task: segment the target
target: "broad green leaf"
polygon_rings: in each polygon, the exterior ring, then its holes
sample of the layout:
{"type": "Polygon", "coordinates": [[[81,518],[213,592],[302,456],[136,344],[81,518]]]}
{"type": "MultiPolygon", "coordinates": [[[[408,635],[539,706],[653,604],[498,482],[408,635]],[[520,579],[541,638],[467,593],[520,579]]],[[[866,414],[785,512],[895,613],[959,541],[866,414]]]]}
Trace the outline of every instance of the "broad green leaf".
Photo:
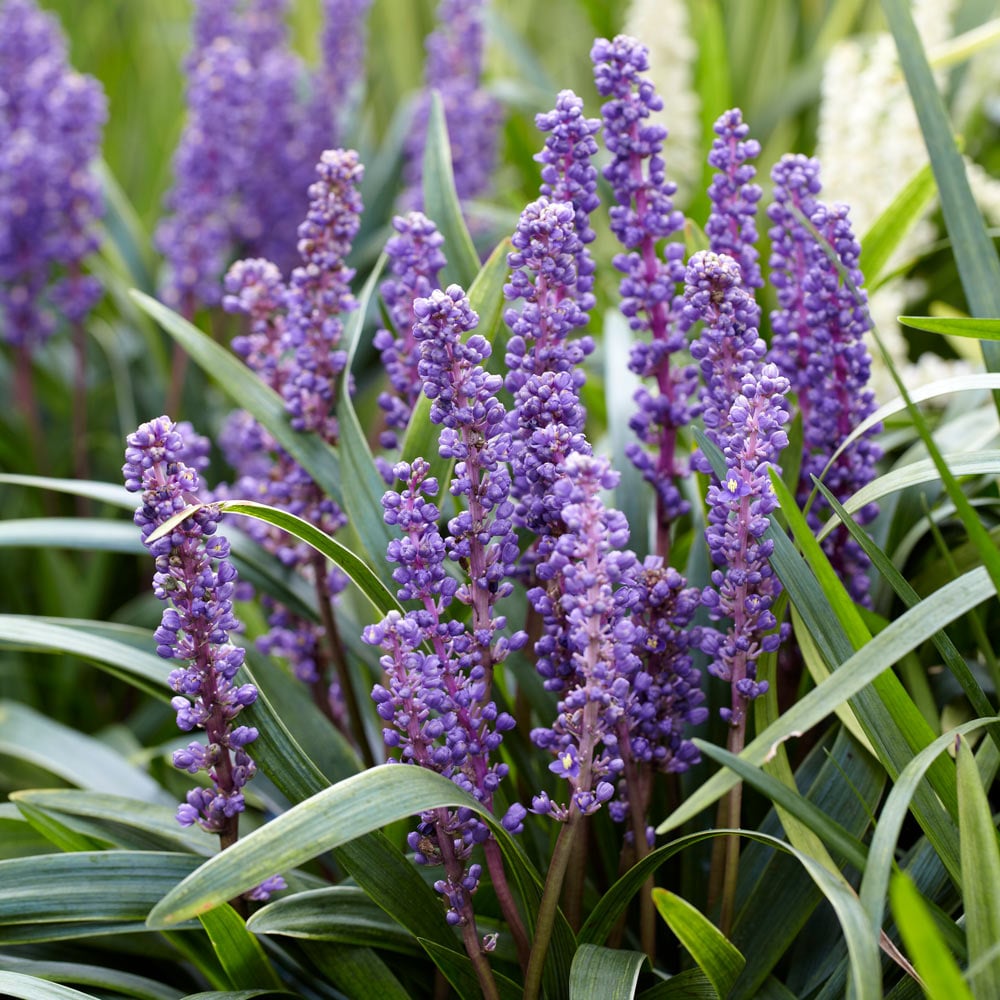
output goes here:
{"type": "Polygon", "coordinates": [[[817,835],[831,849],[858,870],[864,870],[867,854],[866,846],[846,831],[839,823],[806,799],[797,791],[758,768],[748,764],[741,758],[722,748],[697,738],[693,741],[702,754],[733,770],[739,777],[796,818],[817,835]]]}
{"type": "Polygon", "coordinates": [[[953,956],[945,944],[925,902],[907,875],[901,873],[893,876],[890,891],[892,911],[900,930],[904,944],[923,983],[924,995],[930,1000],[975,1000],[963,977],[953,956]]]}
{"type": "Polygon", "coordinates": [[[571,1000],[632,1000],[642,967],[648,964],[647,956],[640,952],[615,949],[584,943],[578,949],[572,963],[569,987],[571,1000]]]}
{"type": "Polygon", "coordinates": [[[456,283],[468,290],[480,268],[478,256],[467,228],[455,186],[452,164],[451,147],[441,95],[435,91],[431,96],[425,141],[422,175],[424,213],[433,221],[444,238],[444,252],[448,261],[441,276],[444,284],[456,283]]]}
{"type": "Polygon", "coordinates": [[[983,787],[975,759],[964,737],[958,736],[957,768],[961,857],[969,965],[968,976],[972,992],[977,996],[1000,996],[1000,894],[996,891],[1000,883],[1000,850],[990,804],[983,787]]]}
{"type": "Polygon", "coordinates": [[[118,795],[72,789],[39,790],[31,789],[11,792],[10,799],[23,811],[25,806],[70,823],[77,822],[79,831],[93,836],[102,837],[123,848],[180,851],[204,855],[213,854],[216,848],[216,840],[199,829],[182,827],[176,822],[176,807],[148,803],[118,795]]]}
{"type": "Polygon", "coordinates": [[[86,994],[76,990],[20,973],[0,971],[0,990],[3,996],[23,1000],[100,1000],[91,994],[86,994]]]}
{"type": "Polygon", "coordinates": [[[897,320],[901,325],[934,333],[965,337],[973,339],[992,341],[1000,340],[1000,319],[957,317],[944,317],[898,316],[897,320]]]}
{"type": "Polygon", "coordinates": [[[28,803],[20,803],[19,808],[26,821],[43,836],[58,850],[64,852],[103,850],[116,845],[106,837],[94,836],[80,830],[72,824],[34,807],[28,803]]]}
{"type": "MultiPolygon", "coordinates": [[[[169,697],[166,685],[169,669],[167,662],[153,653],[137,649],[134,645],[88,632],[80,628],[55,623],[51,620],[32,616],[12,615],[0,615],[0,645],[56,653],[70,654],[84,658],[152,695],[165,700],[169,697]]],[[[4,732],[0,729],[0,740],[4,732]]]]}
{"type": "Polygon", "coordinates": [[[170,797],[151,777],[131,764],[109,746],[53,720],[20,703],[0,700],[0,752],[42,767],[70,783],[86,789],[124,795],[152,803],[170,801],[170,797]]]}
{"type": "Polygon", "coordinates": [[[77,985],[112,991],[132,1000],[180,1000],[183,994],[181,990],[135,974],[101,966],[70,962],[26,958],[13,954],[0,953],[0,967],[8,973],[16,973],[52,982],[71,982],[77,985]]]}
{"type": "Polygon", "coordinates": [[[727,996],[747,962],[742,954],[710,920],[688,902],[675,894],[660,888],[653,888],[653,901],[661,916],[713,985],[720,997],[727,996]]]}
{"type": "Polygon", "coordinates": [[[283,449],[306,470],[319,487],[332,499],[342,506],[341,478],[337,456],[327,443],[315,434],[296,432],[290,425],[283,400],[237,357],[216,343],[205,333],[158,301],[134,289],[132,295],[139,307],[156,321],[229,396],[236,404],[249,412],[274,438],[283,449]]]}
{"type": "MultiPolygon", "coordinates": [[[[462,1000],[478,1000],[482,995],[482,990],[470,963],[465,956],[432,942],[421,940],[420,942],[443,975],[462,1000]]],[[[523,1000],[523,991],[521,986],[512,982],[494,970],[494,977],[501,1000],[523,1000]]]]}
{"type": "Polygon", "coordinates": [[[100,851],[40,856],[0,861],[0,941],[9,942],[8,930],[23,926],[30,936],[20,940],[45,940],[46,924],[76,924],[81,935],[93,932],[92,928],[142,924],[154,903],[197,867],[201,859],[192,855],[144,851],[100,851]]]}
{"type": "Polygon", "coordinates": [[[423,954],[415,937],[403,929],[372,901],[361,888],[348,885],[339,885],[283,897],[266,905],[248,919],[247,928],[256,934],[267,934],[337,942],[377,948],[412,956],[423,954]]]}
{"type": "Polygon", "coordinates": [[[860,265],[870,290],[877,287],[890,259],[904,237],[929,209],[937,190],[931,168],[927,165],[916,172],[889,205],[873,223],[861,241],[862,251],[860,265]]]}
{"type": "Polygon", "coordinates": [[[208,935],[218,960],[236,989],[259,988],[266,985],[281,990],[282,984],[259,942],[247,929],[243,920],[231,906],[221,906],[198,917],[208,935]]]}
{"type": "Polygon", "coordinates": [[[637,1000],[719,1000],[719,995],[700,968],[695,967],[683,971],[645,990],[637,996],[637,1000]]]}

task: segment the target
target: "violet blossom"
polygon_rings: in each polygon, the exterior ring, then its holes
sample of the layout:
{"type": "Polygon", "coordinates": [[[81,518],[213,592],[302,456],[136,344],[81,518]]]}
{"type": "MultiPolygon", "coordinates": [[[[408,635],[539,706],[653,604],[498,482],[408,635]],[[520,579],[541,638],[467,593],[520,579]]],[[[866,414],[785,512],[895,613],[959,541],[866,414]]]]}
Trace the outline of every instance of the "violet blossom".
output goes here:
{"type": "Polygon", "coordinates": [[[42,345],[55,329],[58,314],[77,324],[85,318],[103,293],[98,280],[83,273],[84,259],[98,248],[97,221],[104,212],[100,184],[93,170],[107,113],[106,97],[96,79],[74,72],[68,61],[65,41],[56,18],[39,10],[33,0],[5,0],[0,5],[0,326],[8,343],[30,349],[42,345]]]}

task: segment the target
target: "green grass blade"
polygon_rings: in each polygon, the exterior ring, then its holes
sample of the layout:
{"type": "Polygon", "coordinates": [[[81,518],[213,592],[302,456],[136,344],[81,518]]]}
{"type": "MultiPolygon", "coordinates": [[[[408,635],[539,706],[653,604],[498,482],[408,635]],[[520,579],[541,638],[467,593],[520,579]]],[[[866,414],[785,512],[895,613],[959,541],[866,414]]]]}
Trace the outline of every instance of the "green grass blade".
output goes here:
{"type": "Polygon", "coordinates": [[[995,319],[960,317],[941,317],[901,316],[896,319],[901,325],[934,333],[957,336],[986,341],[1000,341],[1000,319],[995,319]]]}
{"type": "Polygon", "coordinates": [[[183,995],[183,991],[142,976],[110,968],[73,962],[25,958],[9,953],[0,955],[0,967],[9,973],[17,973],[57,983],[68,982],[101,990],[109,990],[133,1000],[179,1000],[183,995]]]}
{"type": "Polygon", "coordinates": [[[744,956],[707,917],[685,900],[673,893],[660,888],[653,888],[653,900],[658,912],[710,981],[720,997],[726,997],[739,977],[746,963],[744,956]]]}
{"type": "Polygon", "coordinates": [[[336,453],[316,434],[295,432],[290,425],[283,400],[238,358],[215,342],[208,335],[155,299],[133,289],[132,297],[141,309],[159,324],[223,390],[237,405],[248,411],[305,470],[326,494],[342,506],[341,477],[336,453]]]}
{"type": "Polygon", "coordinates": [[[990,806],[975,759],[966,740],[959,735],[957,769],[961,858],[968,953],[968,979],[973,993],[980,997],[1000,996],[1000,894],[996,891],[1000,883],[1000,848],[990,806]]]}
{"type": "Polygon", "coordinates": [[[308,943],[303,946],[303,950],[319,971],[323,979],[339,990],[342,995],[349,997],[377,997],[381,1000],[409,1000],[410,996],[385,961],[373,950],[366,947],[350,947],[324,943],[308,943]]]}
{"type": "Polygon", "coordinates": [[[595,945],[584,944],[579,947],[573,960],[569,985],[570,1000],[632,1000],[641,970],[648,960],[642,952],[613,949],[595,945]]]}
{"type": "Polygon", "coordinates": [[[229,906],[222,906],[198,917],[207,934],[217,957],[235,989],[246,989],[266,987],[281,989],[282,983],[257,938],[248,931],[242,918],[229,906]]]}
{"type": "Polygon", "coordinates": [[[442,273],[442,283],[446,285],[454,282],[466,289],[470,287],[480,269],[479,259],[465,221],[455,186],[452,164],[451,149],[443,105],[440,95],[436,91],[432,93],[427,126],[422,173],[424,212],[435,224],[444,238],[444,252],[448,261],[442,273]]]}
{"type": "Polygon", "coordinates": [[[894,875],[890,888],[890,898],[893,914],[899,927],[903,942],[922,981],[924,996],[929,1000],[974,1000],[973,994],[964,980],[956,962],[935,925],[929,909],[917,889],[905,874],[894,875]]]}
{"type": "Polygon", "coordinates": [[[0,971],[0,995],[18,1000],[100,1000],[91,994],[87,994],[77,990],[20,973],[0,971]]]}
{"type": "Polygon", "coordinates": [[[134,494],[129,494],[122,486],[98,481],[67,479],[39,476],[12,474],[0,474],[0,483],[22,486],[64,493],[82,497],[112,506],[134,511],[137,505],[137,499],[134,494]]]}

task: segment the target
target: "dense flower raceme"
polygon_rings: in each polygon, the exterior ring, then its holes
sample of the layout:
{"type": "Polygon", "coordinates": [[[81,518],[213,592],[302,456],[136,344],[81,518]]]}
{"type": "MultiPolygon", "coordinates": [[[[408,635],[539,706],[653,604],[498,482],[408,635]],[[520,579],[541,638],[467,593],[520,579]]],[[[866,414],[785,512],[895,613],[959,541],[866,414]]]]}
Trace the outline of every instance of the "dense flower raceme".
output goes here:
{"type": "MultiPolygon", "coordinates": [[[[875,477],[875,465],[882,453],[874,440],[875,427],[840,454],[828,470],[827,463],[854,428],[875,410],[874,394],[868,387],[871,360],[863,338],[870,327],[862,274],[859,267],[860,247],[851,230],[846,204],[827,206],[816,198],[821,189],[818,160],[789,155],[773,167],[774,200],[767,213],[772,223],[771,281],[777,289],[779,308],[771,314],[772,358],[788,378],[802,416],[804,449],[796,500],[805,506],[813,490],[813,476],[820,478],[841,503],[875,477]]],[[[867,601],[869,560],[841,525],[824,540],[824,548],[855,600],[867,601]]],[[[809,511],[810,525],[817,529],[830,505],[818,494],[809,511]]],[[[878,511],[872,503],[853,515],[858,524],[869,523],[878,511]]]]}
{"type": "Polygon", "coordinates": [[[637,392],[638,411],[630,424],[642,443],[655,450],[655,457],[636,442],[629,448],[629,457],[655,489],[657,497],[657,550],[666,556],[671,522],[689,508],[676,484],[687,468],[675,449],[677,432],[691,420],[687,402],[693,390],[694,371],[671,363],[671,356],[685,348],[685,331],[674,314],[673,303],[678,283],[683,280],[684,243],[669,241],[660,252],[660,244],[683,228],[683,215],[673,207],[674,184],[666,179],[662,150],[667,129],[648,121],[652,113],[662,108],[662,101],[644,74],[649,68],[646,48],[634,39],[621,34],[612,41],[598,39],[591,52],[597,91],[608,99],[602,108],[605,142],[613,160],[603,169],[616,201],[610,212],[612,230],[626,251],[615,258],[615,266],[626,275],[621,282],[622,309],[634,330],[650,336],[634,345],[629,365],[639,376],[656,382],[656,395],[645,385],[637,392]]]}
{"type": "Polygon", "coordinates": [[[199,0],[195,13],[193,50],[188,60],[188,119],[174,157],[174,185],[167,199],[168,214],[159,225],[156,238],[167,264],[163,296],[188,313],[199,305],[215,305],[221,297],[220,279],[235,250],[272,259],[284,268],[294,265],[295,228],[301,198],[310,183],[312,165],[334,138],[334,109],[346,103],[346,95],[334,91],[355,81],[345,79],[343,57],[348,51],[354,66],[363,55],[366,3],[327,0],[323,50],[328,61],[312,75],[289,48],[284,21],[289,0],[257,0],[241,5],[223,0],[199,0]],[[343,50],[330,39],[343,40],[343,50]]]}
{"type": "MultiPolygon", "coordinates": [[[[308,213],[299,230],[300,263],[285,281],[278,266],[268,260],[252,259],[237,262],[227,274],[224,308],[248,317],[249,331],[233,340],[233,348],[266,383],[283,397],[294,428],[315,432],[335,444],[338,429],[335,414],[338,386],[347,357],[338,345],[344,329],[339,316],[357,306],[349,288],[354,272],[343,263],[360,223],[361,203],[357,188],[364,172],[354,151],[330,150],[322,155],[309,194],[308,213]]],[[[343,512],[261,426],[242,411],[230,418],[222,444],[238,476],[232,494],[259,499],[304,518],[330,534],[346,524],[343,512]]],[[[322,685],[332,651],[324,651],[324,630],[318,625],[300,620],[282,606],[269,605],[271,632],[260,640],[261,649],[287,658],[298,677],[307,682],[322,685]]],[[[298,567],[324,591],[324,599],[344,589],[346,577],[317,563],[310,550],[273,527],[255,524],[251,532],[286,564],[298,567]]]]}
{"type": "Polygon", "coordinates": [[[104,211],[99,182],[91,167],[99,151],[107,111],[105,94],[96,80],[74,72],[68,62],[65,42],[56,19],[38,10],[34,0],[3,0],[0,4],[0,328],[5,341],[32,349],[45,341],[55,328],[57,313],[74,323],[83,320],[102,294],[98,280],[82,273],[84,259],[98,248],[96,222],[104,211]]]}
{"type": "Polygon", "coordinates": [[[495,164],[498,130],[502,117],[502,108],[499,102],[481,86],[484,51],[484,10],[487,0],[440,0],[437,12],[437,26],[426,40],[427,59],[425,67],[424,90],[415,109],[413,126],[407,143],[405,177],[409,189],[402,200],[410,207],[422,206],[421,183],[423,154],[432,92],[437,91],[441,96],[450,142],[453,172],[457,194],[462,201],[474,197],[486,189],[495,164]]]}
{"type": "MultiPolygon", "coordinates": [[[[364,642],[382,647],[386,681],[372,691],[380,717],[386,721],[385,742],[401,762],[414,763],[441,772],[492,810],[494,793],[508,768],[490,759],[515,721],[491,701],[493,671],[509,652],[524,643],[525,635],[502,636],[506,618],[496,612],[496,604],[512,591],[507,579],[518,550],[511,520],[510,478],[505,465],[510,437],[504,429],[504,409],[495,396],[501,380],[483,370],[490,346],[474,329],[478,320],[461,289],[455,285],[415,301],[413,333],[421,352],[419,371],[424,391],[431,400],[431,421],[440,426],[440,455],[457,460],[449,492],[465,502],[443,538],[438,527],[440,512],[431,499],[439,491],[424,460],[398,464],[393,471],[406,484],[402,491],[388,491],[383,500],[386,522],[399,528],[403,537],[390,543],[387,553],[402,600],[421,604],[404,615],[394,612],[364,631],[364,642]],[[455,601],[472,607],[469,627],[450,615],[448,609],[455,601]],[[461,564],[469,574],[461,584],[445,571],[446,557],[461,564]]],[[[488,827],[465,810],[426,813],[409,840],[420,862],[444,864],[445,878],[435,885],[448,901],[450,921],[465,924],[471,917],[470,897],[479,882],[480,866],[468,862],[473,846],[489,840],[488,827]]],[[[518,831],[526,810],[515,804],[502,819],[509,830],[518,831]]]]}
{"type": "MultiPolygon", "coordinates": [[[[378,329],[372,341],[378,350],[391,387],[379,395],[378,404],[385,414],[386,430],[379,436],[383,449],[392,450],[398,447],[398,432],[408,426],[413,407],[422,392],[418,371],[419,349],[413,335],[414,318],[413,307],[415,299],[426,297],[439,286],[439,273],[447,264],[442,249],[444,239],[432,221],[417,211],[392,219],[396,233],[385,245],[392,277],[382,282],[380,291],[393,328],[378,329]]],[[[391,466],[382,458],[380,468],[388,482],[396,481],[391,466]]]]}

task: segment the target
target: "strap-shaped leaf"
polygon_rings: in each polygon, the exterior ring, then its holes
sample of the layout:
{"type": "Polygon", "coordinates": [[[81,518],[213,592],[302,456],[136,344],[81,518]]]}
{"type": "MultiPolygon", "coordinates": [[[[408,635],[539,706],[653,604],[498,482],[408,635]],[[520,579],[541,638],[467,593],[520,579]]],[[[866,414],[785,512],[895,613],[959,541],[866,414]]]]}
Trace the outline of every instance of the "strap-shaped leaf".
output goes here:
{"type": "Polygon", "coordinates": [[[648,964],[647,956],[640,952],[621,949],[613,949],[585,943],[579,947],[574,957],[571,969],[569,988],[570,1000],[630,1000],[634,997],[639,975],[643,967],[648,964]]]}
{"type": "Polygon", "coordinates": [[[97,997],[77,990],[20,973],[0,971],[0,995],[19,1000],[100,1000],[97,997]]]}
{"type": "Polygon", "coordinates": [[[248,931],[243,920],[231,906],[222,906],[200,915],[199,919],[208,935],[217,958],[235,988],[241,989],[269,987],[281,989],[281,981],[256,937],[248,931]]]}
{"type": "Polygon", "coordinates": [[[179,1000],[183,993],[178,989],[142,976],[111,968],[74,962],[26,958],[10,953],[0,953],[0,967],[8,973],[18,973],[25,976],[33,976],[51,982],[71,982],[77,985],[112,991],[132,1000],[179,1000]]]}
{"type": "Polygon", "coordinates": [[[664,920],[714,986],[720,997],[727,997],[747,962],[742,954],[715,925],[696,908],[676,894],[660,888],[653,888],[653,902],[664,920]]]}

